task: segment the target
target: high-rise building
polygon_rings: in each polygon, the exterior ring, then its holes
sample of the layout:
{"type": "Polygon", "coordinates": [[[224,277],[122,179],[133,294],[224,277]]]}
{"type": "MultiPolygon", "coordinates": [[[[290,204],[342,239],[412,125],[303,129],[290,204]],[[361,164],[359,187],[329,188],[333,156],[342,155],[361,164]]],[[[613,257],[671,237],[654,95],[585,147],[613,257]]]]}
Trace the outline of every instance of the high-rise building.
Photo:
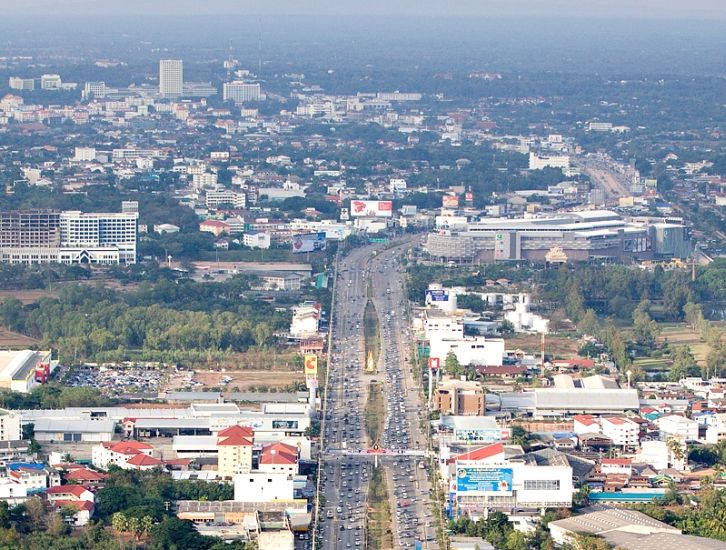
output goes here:
{"type": "Polygon", "coordinates": [[[0,262],[18,264],[54,263],[125,264],[136,263],[137,224],[138,212],[116,213],[83,213],[76,211],[66,211],[34,210],[30,211],[0,212],[0,262]]]}
{"type": "Polygon", "coordinates": [[[182,60],[160,60],[159,75],[159,91],[161,96],[165,98],[179,98],[183,93],[183,64],[182,60]]]}
{"type": "Polygon", "coordinates": [[[234,82],[224,83],[223,88],[223,100],[226,101],[231,100],[236,104],[242,104],[248,102],[256,102],[261,100],[261,88],[259,83],[247,83],[240,81],[232,81],[234,82]]]}

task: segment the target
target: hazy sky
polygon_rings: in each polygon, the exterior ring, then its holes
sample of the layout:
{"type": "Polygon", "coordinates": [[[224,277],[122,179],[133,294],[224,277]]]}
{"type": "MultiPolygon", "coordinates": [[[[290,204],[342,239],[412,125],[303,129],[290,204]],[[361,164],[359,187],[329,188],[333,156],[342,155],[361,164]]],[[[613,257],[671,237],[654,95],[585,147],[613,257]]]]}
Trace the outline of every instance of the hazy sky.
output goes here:
{"type": "Polygon", "coordinates": [[[546,16],[670,18],[709,19],[726,19],[726,0],[262,0],[2,0],[4,15],[124,15],[161,14],[178,15],[201,14],[295,15],[332,16],[357,15],[381,16],[392,15],[441,16],[546,16]]]}

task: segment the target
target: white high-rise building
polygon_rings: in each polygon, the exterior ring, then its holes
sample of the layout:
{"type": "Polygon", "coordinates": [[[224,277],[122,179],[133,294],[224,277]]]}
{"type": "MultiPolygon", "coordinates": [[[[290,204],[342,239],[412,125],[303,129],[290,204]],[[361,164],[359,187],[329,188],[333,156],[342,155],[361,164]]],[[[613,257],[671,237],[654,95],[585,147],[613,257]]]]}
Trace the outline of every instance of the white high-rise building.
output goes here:
{"type": "Polygon", "coordinates": [[[86,99],[101,98],[105,98],[107,93],[107,88],[105,82],[101,81],[91,81],[85,83],[83,93],[83,98],[86,99]]]}
{"type": "Polygon", "coordinates": [[[138,214],[134,212],[122,213],[82,213],[78,211],[63,211],[60,216],[60,228],[61,244],[63,248],[98,249],[102,256],[106,249],[117,253],[117,261],[111,263],[131,264],[136,262],[137,230],[137,224],[138,214]]]}
{"type": "Polygon", "coordinates": [[[259,83],[247,83],[240,81],[232,81],[234,82],[224,83],[223,88],[223,100],[226,101],[231,100],[236,104],[242,104],[248,102],[256,102],[261,100],[261,88],[259,83]]]}
{"type": "Polygon", "coordinates": [[[179,98],[183,93],[183,60],[160,60],[159,75],[159,87],[160,95],[165,98],[179,98]]]}

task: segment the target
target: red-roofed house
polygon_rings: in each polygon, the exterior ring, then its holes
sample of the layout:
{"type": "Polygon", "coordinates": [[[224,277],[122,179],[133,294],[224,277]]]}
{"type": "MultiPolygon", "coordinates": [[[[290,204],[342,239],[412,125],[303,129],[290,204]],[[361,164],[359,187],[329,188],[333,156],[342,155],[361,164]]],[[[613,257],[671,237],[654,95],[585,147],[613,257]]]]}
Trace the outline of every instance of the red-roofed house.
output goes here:
{"type": "Polygon", "coordinates": [[[104,442],[92,448],[92,464],[97,468],[105,470],[111,465],[115,465],[125,469],[127,461],[139,454],[151,456],[153,450],[152,446],[144,443],[132,440],[127,440],[118,442],[104,442]]]}
{"type": "Polygon", "coordinates": [[[252,448],[254,440],[254,432],[251,427],[245,426],[235,425],[218,432],[217,437],[218,469],[219,476],[223,478],[229,477],[230,479],[235,473],[244,472],[249,472],[252,467],[252,448]]]}
{"type": "Polygon", "coordinates": [[[102,486],[104,481],[108,478],[108,475],[82,467],[71,469],[71,470],[64,474],[63,478],[67,483],[71,482],[87,488],[102,486]]]}
{"type": "Polygon", "coordinates": [[[57,509],[63,507],[72,508],[76,510],[74,517],[74,524],[78,526],[85,525],[89,521],[94,509],[95,495],[86,488],[79,485],[71,484],[58,486],[48,488],[46,492],[46,498],[50,506],[57,509]]]}
{"type": "Polygon", "coordinates": [[[149,455],[142,453],[138,453],[126,461],[124,469],[149,470],[162,466],[162,461],[149,455]]]}
{"type": "Polygon", "coordinates": [[[262,472],[273,472],[277,473],[282,472],[294,475],[298,475],[298,463],[299,451],[296,446],[291,445],[280,442],[265,445],[260,456],[258,469],[262,472]]]}

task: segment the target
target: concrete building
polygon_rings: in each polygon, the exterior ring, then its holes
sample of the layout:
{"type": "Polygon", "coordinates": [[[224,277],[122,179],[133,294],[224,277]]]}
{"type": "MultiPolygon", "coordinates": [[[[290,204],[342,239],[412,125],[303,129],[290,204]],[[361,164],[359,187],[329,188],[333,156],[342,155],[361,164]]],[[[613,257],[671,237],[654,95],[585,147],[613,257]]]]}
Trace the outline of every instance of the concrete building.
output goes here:
{"type": "Polygon", "coordinates": [[[219,476],[223,478],[231,478],[239,473],[249,473],[252,468],[252,450],[254,439],[254,431],[251,427],[235,425],[219,431],[217,435],[217,444],[218,470],[219,476]]]}
{"type": "Polygon", "coordinates": [[[234,500],[241,502],[267,502],[279,500],[284,501],[292,501],[294,497],[294,476],[283,472],[279,473],[275,473],[256,471],[250,471],[246,473],[239,473],[234,476],[234,500]]]}
{"type": "Polygon", "coordinates": [[[656,419],[655,423],[659,428],[661,439],[666,440],[671,437],[678,439],[685,442],[694,442],[699,440],[699,429],[698,422],[680,415],[665,415],[656,419]]]}
{"type": "Polygon", "coordinates": [[[261,100],[261,87],[259,83],[248,83],[241,81],[234,81],[223,84],[223,101],[232,101],[237,105],[252,102],[257,102],[261,100]]]}
{"type": "Polygon", "coordinates": [[[529,170],[535,170],[547,168],[557,168],[566,169],[570,167],[570,158],[566,155],[540,155],[530,151],[529,158],[529,170]]]}
{"type": "Polygon", "coordinates": [[[3,388],[23,393],[29,393],[33,387],[47,380],[53,366],[51,359],[51,351],[35,351],[31,350],[11,351],[0,351],[0,388],[3,388]]]}
{"type": "Polygon", "coordinates": [[[0,409],[0,441],[17,441],[21,439],[22,435],[20,416],[15,412],[4,409],[0,409]]]}
{"type": "Polygon", "coordinates": [[[250,248],[269,249],[271,245],[271,237],[269,233],[259,232],[254,233],[245,233],[243,236],[243,245],[250,248]]]}
{"type": "Polygon", "coordinates": [[[442,415],[461,416],[480,416],[484,415],[485,407],[485,398],[484,391],[480,382],[454,379],[440,381],[433,393],[433,409],[439,411],[442,415]]]}
{"type": "Polygon", "coordinates": [[[24,78],[15,76],[11,76],[9,79],[9,87],[14,90],[23,91],[33,91],[35,88],[35,83],[34,79],[30,78],[24,78]]]}
{"type": "Polygon", "coordinates": [[[465,336],[461,338],[448,338],[435,336],[430,339],[430,357],[441,358],[442,364],[449,353],[453,353],[461,365],[466,366],[474,365],[481,366],[502,366],[505,349],[504,339],[479,336],[465,336]]]}
{"type": "Polygon", "coordinates": [[[92,463],[94,467],[104,470],[107,470],[112,464],[123,469],[135,469],[128,466],[127,463],[139,455],[151,457],[153,450],[153,446],[137,441],[129,440],[114,443],[106,442],[93,447],[92,452],[92,463]]]}
{"type": "Polygon", "coordinates": [[[467,514],[474,519],[486,516],[488,512],[496,510],[510,512],[520,509],[541,510],[548,508],[568,508],[572,506],[573,483],[573,467],[565,460],[541,466],[533,453],[508,457],[504,447],[501,443],[494,443],[441,461],[440,467],[443,479],[448,480],[448,507],[451,518],[467,514]]]}
{"type": "Polygon", "coordinates": [[[161,97],[173,99],[181,97],[183,93],[183,64],[182,60],[167,60],[160,60],[159,69],[159,92],[161,97]]]}
{"type": "Polygon", "coordinates": [[[437,229],[427,235],[425,249],[431,257],[452,260],[510,261],[532,261],[545,262],[550,252],[556,249],[559,262],[573,262],[595,260],[625,262],[650,259],[685,258],[691,253],[691,244],[688,230],[682,223],[661,218],[642,218],[624,219],[619,214],[606,210],[574,211],[536,216],[529,215],[522,218],[485,218],[478,221],[468,221],[464,218],[451,226],[451,220],[437,220],[437,229]]]}
{"type": "Polygon", "coordinates": [[[268,444],[263,446],[259,459],[259,464],[258,469],[260,472],[273,473],[284,473],[293,476],[298,475],[298,458],[299,452],[298,448],[292,445],[281,442],[268,444]]]}
{"type": "Polygon", "coordinates": [[[246,194],[227,190],[210,190],[205,193],[205,203],[207,208],[214,209],[221,207],[240,209],[244,209],[246,206],[246,194]]]}
{"type": "Polygon", "coordinates": [[[639,433],[640,431],[639,424],[625,417],[611,417],[607,416],[600,419],[601,433],[606,436],[612,441],[613,445],[619,446],[625,449],[637,449],[639,446],[639,433]]]}
{"type": "Polygon", "coordinates": [[[41,89],[46,90],[60,90],[62,87],[62,80],[59,74],[43,74],[40,79],[41,89]]]}
{"type": "Polygon", "coordinates": [[[24,211],[0,212],[0,262],[16,264],[54,263],[73,264],[132,264],[136,262],[137,226],[138,213],[84,213],[77,211],[30,210],[24,211]]]}

